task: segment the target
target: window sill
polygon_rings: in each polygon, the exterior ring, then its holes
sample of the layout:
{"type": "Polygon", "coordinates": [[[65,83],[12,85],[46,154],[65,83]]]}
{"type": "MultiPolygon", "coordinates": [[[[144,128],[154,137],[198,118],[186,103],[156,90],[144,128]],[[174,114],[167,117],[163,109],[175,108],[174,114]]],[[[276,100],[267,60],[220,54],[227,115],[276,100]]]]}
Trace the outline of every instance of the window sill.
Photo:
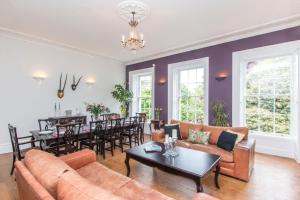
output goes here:
{"type": "Polygon", "coordinates": [[[292,140],[294,137],[290,135],[279,135],[271,134],[267,134],[260,132],[252,132],[252,133],[250,132],[249,136],[255,138],[267,138],[286,140],[292,140]]]}

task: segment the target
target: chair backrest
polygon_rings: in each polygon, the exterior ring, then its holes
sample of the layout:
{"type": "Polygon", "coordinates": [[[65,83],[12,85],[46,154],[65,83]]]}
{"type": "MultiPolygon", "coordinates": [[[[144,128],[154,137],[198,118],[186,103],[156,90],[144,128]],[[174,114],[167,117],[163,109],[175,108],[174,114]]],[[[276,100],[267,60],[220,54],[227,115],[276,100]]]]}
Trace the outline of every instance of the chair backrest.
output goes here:
{"type": "Polygon", "coordinates": [[[131,130],[132,129],[136,129],[136,131],[139,127],[139,118],[141,117],[135,116],[134,117],[130,117],[129,120],[131,130]]]}
{"type": "Polygon", "coordinates": [[[17,133],[17,131],[16,127],[12,126],[13,125],[8,124],[8,128],[9,130],[10,136],[12,147],[13,152],[18,158],[18,160],[21,160],[21,155],[19,145],[17,133]]]}
{"type": "Polygon", "coordinates": [[[117,135],[122,134],[124,130],[125,118],[117,118],[115,119],[111,119],[110,122],[110,134],[113,135],[117,135]]]}
{"type": "Polygon", "coordinates": [[[100,120],[96,121],[90,122],[90,139],[93,139],[94,136],[101,136],[105,134],[106,134],[107,128],[107,121],[105,120],[100,120]]]}
{"type": "Polygon", "coordinates": [[[59,151],[59,146],[61,135],[63,138],[63,143],[66,150],[66,152],[70,153],[74,152],[74,147],[78,148],[79,136],[81,128],[81,123],[71,123],[73,124],[69,124],[57,125],[57,151],[59,151]]]}
{"type": "Polygon", "coordinates": [[[55,126],[55,121],[50,119],[38,119],[39,126],[39,130],[41,131],[45,130],[49,130],[49,128],[55,126]]]}

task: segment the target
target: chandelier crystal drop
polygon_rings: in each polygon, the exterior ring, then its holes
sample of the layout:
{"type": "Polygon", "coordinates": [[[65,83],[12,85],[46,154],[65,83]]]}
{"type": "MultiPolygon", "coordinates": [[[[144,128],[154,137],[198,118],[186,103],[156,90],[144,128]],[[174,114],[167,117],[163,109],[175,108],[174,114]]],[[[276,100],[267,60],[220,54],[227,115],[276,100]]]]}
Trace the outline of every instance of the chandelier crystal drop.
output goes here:
{"type": "Polygon", "coordinates": [[[136,53],[137,50],[145,47],[145,42],[143,34],[138,34],[138,33],[136,29],[139,23],[138,22],[135,18],[135,16],[136,12],[132,11],[134,12],[131,12],[132,16],[132,18],[129,22],[130,28],[131,28],[129,36],[126,39],[125,35],[122,35],[122,37],[121,44],[123,48],[128,48],[135,53],[136,53]]]}

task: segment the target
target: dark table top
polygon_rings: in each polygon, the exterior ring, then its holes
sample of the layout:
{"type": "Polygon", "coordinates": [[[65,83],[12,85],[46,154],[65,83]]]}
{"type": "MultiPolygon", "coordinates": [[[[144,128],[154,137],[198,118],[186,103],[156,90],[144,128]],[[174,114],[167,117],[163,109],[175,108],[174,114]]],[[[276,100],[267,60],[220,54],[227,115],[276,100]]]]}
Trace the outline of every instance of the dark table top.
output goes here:
{"type": "Polygon", "coordinates": [[[199,151],[191,149],[180,147],[176,147],[176,151],[179,155],[175,157],[167,157],[163,155],[164,151],[164,144],[156,142],[149,142],[142,145],[126,150],[126,152],[130,157],[134,159],[134,157],[141,158],[159,165],[170,168],[175,170],[180,171],[197,176],[202,177],[204,176],[217,165],[220,159],[220,156],[199,151]],[[145,153],[144,147],[148,145],[154,145],[152,144],[159,145],[163,148],[162,152],[157,152],[145,153]]]}

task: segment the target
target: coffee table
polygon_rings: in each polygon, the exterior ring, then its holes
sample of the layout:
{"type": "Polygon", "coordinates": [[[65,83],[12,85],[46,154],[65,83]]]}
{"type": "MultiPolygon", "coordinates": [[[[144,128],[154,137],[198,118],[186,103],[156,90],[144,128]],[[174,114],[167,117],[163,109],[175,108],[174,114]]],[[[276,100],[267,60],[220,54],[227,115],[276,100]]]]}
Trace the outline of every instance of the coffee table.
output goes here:
{"type": "Polygon", "coordinates": [[[201,179],[215,169],[215,175],[214,179],[216,188],[219,188],[218,179],[220,168],[218,164],[220,160],[220,156],[199,151],[191,149],[180,147],[175,147],[178,154],[178,157],[166,157],[162,154],[165,152],[164,148],[164,144],[152,141],[136,147],[129,149],[125,151],[126,155],[125,163],[127,168],[127,176],[130,176],[130,167],[129,162],[131,158],[143,164],[147,165],[151,167],[155,167],[163,171],[177,175],[189,178],[195,181],[196,185],[197,192],[203,192],[203,188],[201,183],[201,179]],[[148,145],[152,145],[154,144],[162,146],[162,152],[157,152],[145,153],[144,147],[148,145]]]}

